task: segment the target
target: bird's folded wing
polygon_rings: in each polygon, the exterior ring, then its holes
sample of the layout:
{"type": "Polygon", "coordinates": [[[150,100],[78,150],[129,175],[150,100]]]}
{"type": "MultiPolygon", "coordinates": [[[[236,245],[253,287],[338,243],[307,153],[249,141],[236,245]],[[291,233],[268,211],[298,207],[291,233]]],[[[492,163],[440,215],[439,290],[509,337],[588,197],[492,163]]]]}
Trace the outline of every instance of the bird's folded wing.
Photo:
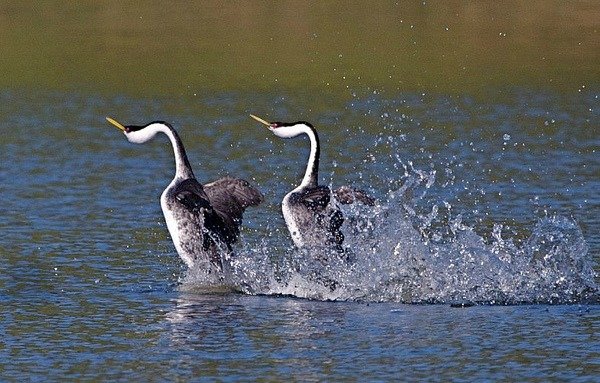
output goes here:
{"type": "Polygon", "coordinates": [[[208,195],[204,191],[202,187],[196,180],[189,179],[180,183],[172,192],[178,201],[190,211],[197,214],[203,210],[212,210],[208,195]]]}
{"type": "Polygon", "coordinates": [[[307,189],[297,193],[294,193],[294,198],[312,210],[318,211],[323,209],[329,204],[330,200],[331,192],[329,188],[325,186],[317,186],[319,187],[307,189]]]}
{"type": "Polygon", "coordinates": [[[351,204],[358,201],[368,206],[374,206],[376,201],[373,197],[369,196],[365,191],[359,189],[355,189],[348,186],[342,186],[335,190],[334,194],[337,201],[343,204],[351,204]]]}

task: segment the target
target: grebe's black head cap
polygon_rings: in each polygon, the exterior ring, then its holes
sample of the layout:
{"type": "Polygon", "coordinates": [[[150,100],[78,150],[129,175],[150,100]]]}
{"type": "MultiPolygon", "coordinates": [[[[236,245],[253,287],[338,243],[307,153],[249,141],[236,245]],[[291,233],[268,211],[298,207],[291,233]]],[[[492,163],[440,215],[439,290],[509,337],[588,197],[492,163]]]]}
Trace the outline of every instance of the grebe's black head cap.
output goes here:
{"type": "Polygon", "coordinates": [[[306,125],[314,129],[314,126],[310,123],[306,121],[298,121],[296,122],[272,122],[271,125],[272,126],[276,128],[290,126],[298,125],[301,124],[306,125]]]}
{"type": "Polygon", "coordinates": [[[130,132],[138,131],[143,129],[154,124],[160,124],[165,125],[171,128],[173,127],[168,123],[164,121],[160,120],[156,120],[145,125],[126,125],[125,127],[125,131],[129,133],[130,132]]]}

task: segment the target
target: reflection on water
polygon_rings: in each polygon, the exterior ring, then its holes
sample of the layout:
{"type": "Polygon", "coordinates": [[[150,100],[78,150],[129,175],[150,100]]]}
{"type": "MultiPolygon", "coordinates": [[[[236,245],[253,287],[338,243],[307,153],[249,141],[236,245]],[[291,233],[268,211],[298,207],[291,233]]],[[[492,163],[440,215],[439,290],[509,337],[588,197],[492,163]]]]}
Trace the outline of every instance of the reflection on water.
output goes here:
{"type": "Polygon", "coordinates": [[[194,365],[203,375],[234,374],[241,374],[251,368],[261,371],[258,375],[284,378],[288,369],[306,372],[300,374],[308,378],[314,373],[315,363],[309,356],[322,348],[314,342],[326,345],[338,334],[329,327],[337,327],[343,325],[345,309],[311,304],[307,305],[297,300],[246,299],[240,296],[224,296],[219,294],[205,295],[190,294],[186,292],[179,295],[172,309],[166,313],[169,348],[177,352],[194,352],[198,359],[181,362],[186,366],[194,365]],[[279,365],[284,362],[287,367],[281,371],[279,365]],[[270,358],[265,358],[266,353],[270,354],[270,358]],[[229,361],[225,366],[223,361],[229,361]]]}
{"type": "Polygon", "coordinates": [[[594,322],[599,314],[593,306],[589,309],[572,306],[545,306],[477,307],[466,309],[452,309],[445,306],[334,303],[282,298],[253,297],[238,295],[198,295],[185,292],[178,296],[165,316],[166,329],[160,344],[172,354],[167,371],[179,371],[180,376],[201,376],[209,379],[220,376],[251,377],[255,376],[306,381],[320,381],[332,376],[342,379],[356,378],[390,380],[409,377],[418,380],[428,380],[434,375],[438,378],[462,378],[466,380],[529,378],[542,376],[568,380],[589,375],[595,363],[585,358],[597,343],[594,339],[594,322]],[[582,358],[572,362],[564,359],[572,353],[582,358]],[[547,347],[550,339],[556,340],[557,347],[547,347]],[[510,370],[502,367],[506,362],[511,365],[510,370]],[[552,334],[553,328],[564,329],[552,334]],[[495,319],[490,321],[490,310],[495,319]]]}

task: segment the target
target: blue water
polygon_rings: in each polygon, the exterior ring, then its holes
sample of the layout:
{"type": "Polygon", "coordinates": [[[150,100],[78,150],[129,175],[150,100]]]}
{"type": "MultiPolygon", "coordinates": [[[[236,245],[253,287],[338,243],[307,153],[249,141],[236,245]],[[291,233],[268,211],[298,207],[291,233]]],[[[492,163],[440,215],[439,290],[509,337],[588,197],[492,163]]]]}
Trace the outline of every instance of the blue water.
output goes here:
{"type": "Polygon", "coordinates": [[[3,378],[14,380],[26,373],[34,380],[87,379],[100,378],[111,381],[192,379],[250,381],[258,379],[315,381],[330,380],[389,380],[464,381],[489,380],[594,381],[600,363],[598,344],[598,306],[479,306],[467,308],[451,308],[446,305],[422,305],[338,303],[237,295],[208,295],[158,291],[150,292],[114,291],[115,297],[89,298],[89,306],[98,308],[93,313],[65,303],[62,313],[40,315],[34,323],[24,322],[19,326],[30,326],[30,330],[19,330],[19,338],[10,335],[3,340],[3,378]]]}
{"type": "Polygon", "coordinates": [[[357,95],[350,101],[331,102],[322,110],[312,110],[313,101],[299,96],[225,94],[151,100],[93,95],[7,91],[0,94],[0,154],[0,216],[0,301],[4,309],[0,325],[0,378],[13,381],[26,374],[32,379],[165,380],[208,378],[236,381],[261,379],[317,381],[328,380],[491,380],[594,381],[600,368],[597,266],[600,254],[599,96],[592,92],[563,95],[517,90],[489,100],[417,94],[357,95]],[[173,176],[173,155],[165,139],[134,146],[104,120],[107,115],[129,124],[160,119],[170,121],[179,129],[197,176],[205,183],[228,173],[248,179],[265,192],[266,204],[245,214],[243,236],[227,286],[209,285],[201,270],[187,270],[171,245],[157,198],[173,176]],[[293,250],[279,211],[280,200],[299,180],[308,150],[306,139],[280,141],[247,117],[250,112],[278,120],[311,120],[322,135],[321,181],[336,186],[347,183],[366,189],[380,201],[377,211],[348,210],[347,242],[357,259],[350,267],[331,258],[325,265],[314,262],[313,254],[293,250]]]}

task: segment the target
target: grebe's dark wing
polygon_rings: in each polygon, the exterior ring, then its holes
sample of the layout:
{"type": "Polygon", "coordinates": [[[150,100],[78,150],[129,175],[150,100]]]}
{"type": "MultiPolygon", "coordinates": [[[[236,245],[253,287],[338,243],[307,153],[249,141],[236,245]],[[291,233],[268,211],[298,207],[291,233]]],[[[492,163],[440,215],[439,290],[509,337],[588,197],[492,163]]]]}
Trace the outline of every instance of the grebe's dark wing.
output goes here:
{"type": "Polygon", "coordinates": [[[318,186],[314,188],[309,188],[293,193],[291,203],[300,203],[310,210],[314,216],[316,221],[324,230],[328,232],[327,244],[334,245],[340,249],[344,239],[344,235],[341,231],[341,227],[344,221],[343,213],[335,206],[329,204],[331,200],[331,190],[326,186],[318,186]]]}
{"type": "Polygon", "coordinates": [[[329,204],[331,196],[331,190],[326,186],[318,186],[314,188],[309,188],[293,193],[291,202],[297,203],[301,203],[311,210],[316,211],[321,211],[329,204]]]}
{"type": "Polygon", "coordinates": [[[347,186],[342,186],[335,190],[334,193],[335,199],[339,202],[343,204],[351,204],[358,201],[368,206],[374,206],[376,201],[373,197],[369,196],[365,191],[347,186]]]}
{"type": "MultiPolygon", "coordinates": [[[[195,215],[203,218],[202,222],[205,230],[212,235],[218,238],[228,246],[236,240],[239,232],[237,226],[233,220],[218,211],[211,203],[210,198],[201,184],[196,179],[187,179],[176,185],[172,192],[176,199],[189,211],[195,215]]],[[[209,236],[204,236],[204,249],[206,250],[210,248],[213,239],[209,236]]]]}
{"type": "Polygon", "coordinates": [[[246,180],[230,177],[225,177],[205,185],[204,189],[212,206],[220,213],[225,215],[237,225],[241,224],[243,214],[246,208],[250,206],[255,206],[259,204],[263,201],[263,196],[261,192],[252,186],[246,180]]]}
{"type": "Polygon", "coordinates": [[[195,214],[197,214],[205,210],[212,210],[212,207],[210,203],[209,198],[203,189],[202,185],[194,179],[187,179],[178,184],[171,192],[175,197],[186,209],[195,214]]]}

